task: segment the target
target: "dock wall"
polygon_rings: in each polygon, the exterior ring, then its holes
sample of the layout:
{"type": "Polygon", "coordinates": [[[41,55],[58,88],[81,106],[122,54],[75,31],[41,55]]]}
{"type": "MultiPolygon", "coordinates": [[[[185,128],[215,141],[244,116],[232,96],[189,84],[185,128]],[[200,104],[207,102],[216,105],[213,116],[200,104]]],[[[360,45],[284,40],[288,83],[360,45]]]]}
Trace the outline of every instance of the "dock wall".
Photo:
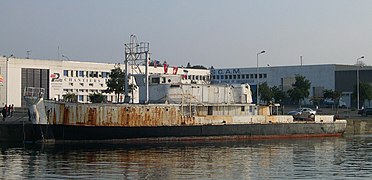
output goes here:
{"type": "Polygon", "coordinates": [[[368,134],[372,134],[372,119],[359,120],[355,119],[348,119],[347,122],[347,126],[344,134],[347,135],[357,135],[368,134]]]}

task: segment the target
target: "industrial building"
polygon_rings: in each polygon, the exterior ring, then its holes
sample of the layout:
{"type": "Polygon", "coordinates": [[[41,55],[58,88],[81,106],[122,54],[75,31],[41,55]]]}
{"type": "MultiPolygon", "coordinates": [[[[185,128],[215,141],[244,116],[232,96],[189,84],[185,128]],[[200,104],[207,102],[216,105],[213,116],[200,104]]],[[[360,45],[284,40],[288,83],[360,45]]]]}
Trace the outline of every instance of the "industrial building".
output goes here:
{"type": "MultiPolygon", "coordinates": [[[[23,98],[23,92],[26,87],[40,87],[45,89],[44,99],[60,100],[63,99],[63,95],[69,93],[75,94],[78,98],[78,102],[89,102],[88,98],[89,94],[98,93],[102,93],[106,95],[109,102],[115,102],[117,101],[114,93],[108,94],[102,92],[107,89],[106,82],[109,78],[110,72],[114,67],[115,63],[104,63],[58,60],[47,60],[7,57],[0,57],[0,103],[3,107],[6,104],[14,104],[15,107],[25,106],[25,102],[23,98]]],[[[189,69],[169,66],[168,74],[178,74],[183,76],[185,81],[196,83],[203,82],[201,81],[209,82],[210,71],[205,69],[189,69]]],[[[150,74],[157,73],[165,73],[163,67],[156,67],[150,66],[149,69],[150,74]]],[[[120,97],[119,101],[123,101],[123,97],[120,97]]],[[[120,65],[122,69],[124,69],[124,65],[120,65]]]]}
{"type": "Polygon", "coordinates": [[[295,76],[299,75],[303,76],[311,82],[310,96],[306,103],[310,104],[309,100],[313,97],[323,97],[323,90],[327,89],[342,92],[342,98],[348,107],[356,107],[356,103],[351,96],[358,81],[363,82],[372,83],[372,67],[370,66],[329,64],[322,64],[320,65],[309,65],[287,66],[279,66],[273,67],[269,66],[263,67],[239,68],[224,68],[211,70],[211,79],[212,83],[218,83],[235,84],[246,83],[250,84],[251,88],[255,91],[257,87],[257,83],[262,83],[266,82],[270,87],[275,86],[280,88],[285,92],[293,87],[291,86],[295,81],[295,76]],[[360,78],[357,78],[358,73],[360,78]]]}

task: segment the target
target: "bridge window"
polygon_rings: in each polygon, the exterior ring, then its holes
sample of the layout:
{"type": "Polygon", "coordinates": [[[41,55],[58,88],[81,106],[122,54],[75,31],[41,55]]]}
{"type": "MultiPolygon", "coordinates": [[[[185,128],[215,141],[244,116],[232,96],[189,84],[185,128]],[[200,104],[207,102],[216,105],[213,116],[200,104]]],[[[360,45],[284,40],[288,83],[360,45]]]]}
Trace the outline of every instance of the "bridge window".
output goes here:
{"type": "Polygon", "coordinates": [[[155,84],[159,84],[160,82],[160,78],[152,78],[151,82],[155,84]]]}

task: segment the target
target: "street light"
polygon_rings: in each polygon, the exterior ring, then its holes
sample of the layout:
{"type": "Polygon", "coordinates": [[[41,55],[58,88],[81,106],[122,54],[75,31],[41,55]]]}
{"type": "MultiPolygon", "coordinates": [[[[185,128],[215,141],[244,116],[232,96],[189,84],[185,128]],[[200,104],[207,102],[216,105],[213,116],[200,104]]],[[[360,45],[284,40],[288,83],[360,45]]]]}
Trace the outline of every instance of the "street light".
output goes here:
{"type": "Polygon", "coordinates": [[[8,79],[9,75],[9,69],[8,71],[9,67],[8,69],[9,63],[9,58],[15,57],[14,56],[12,53],[11,55],[6,57],[6,93],[5,102],[8,106],[8,88],[9,84],[8,81],[9,77],[8,79]]]}
{"type": "Polygon", "coordinates": [[[257,105],[259,105],[259,82],[260,84],[259,79],[259,66],[258,61],[259,63],[258,58],[259,60],[259,55],[265,53],[264,49],[263,51],[262,51],[258,53],[257,54],[257,91],[256,89],[257,93],[257,105]]]}
{"type": "Polygon", "coordinates": [[[359,90],[359,60],[364,58],[364,56],[360,56],[362,57],[357,58],[356,67],[357,65],[357,73],[356,71],[357,75],[357,108],[359,111],[359,98],[360,100],[359,93],[360,93],[359,90]]]}

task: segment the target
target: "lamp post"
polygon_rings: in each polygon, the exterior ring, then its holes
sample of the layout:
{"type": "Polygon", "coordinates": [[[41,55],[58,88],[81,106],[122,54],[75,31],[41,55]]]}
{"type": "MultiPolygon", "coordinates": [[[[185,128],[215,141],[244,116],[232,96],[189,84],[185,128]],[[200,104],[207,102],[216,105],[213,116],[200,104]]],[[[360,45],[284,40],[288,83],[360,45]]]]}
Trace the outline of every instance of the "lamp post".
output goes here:
{"type": "Polygon", "coordinates": [[[260,84],[259,79],[259,66],[258,61],[259,63],[258,58],[259,60],[259,55],[265,53],[264,49],[263,51],[262,51],[258,53],[257,54],[257,91],[256,89],[257,93],[257,105],[259,105],[259,82],[260,84]]]}
{"type": "Polygon", "coordinates": [[[359,60],[364,58],[364,56],[360,56],[362,57],[357,58],[356,67],[357,65],[357,73],[356,71],[357,75],[357,107],[358,111],[359,109],[360,101],[359,103],[360,98],[359,95],[360,97],[359,86],[359,60]]]}
{"type": "Polygon", "coordinates": [[[13,54],[11,55],[6,57],[6,89],[5,102],[7,106],[8,104],[8,88],[9,84],[8,81],[9,77],[8,79],[9,73],[9,69],[8,71],[9,67],[8,68],[9,64],[9,58],[14,57],[13,54]]]}

